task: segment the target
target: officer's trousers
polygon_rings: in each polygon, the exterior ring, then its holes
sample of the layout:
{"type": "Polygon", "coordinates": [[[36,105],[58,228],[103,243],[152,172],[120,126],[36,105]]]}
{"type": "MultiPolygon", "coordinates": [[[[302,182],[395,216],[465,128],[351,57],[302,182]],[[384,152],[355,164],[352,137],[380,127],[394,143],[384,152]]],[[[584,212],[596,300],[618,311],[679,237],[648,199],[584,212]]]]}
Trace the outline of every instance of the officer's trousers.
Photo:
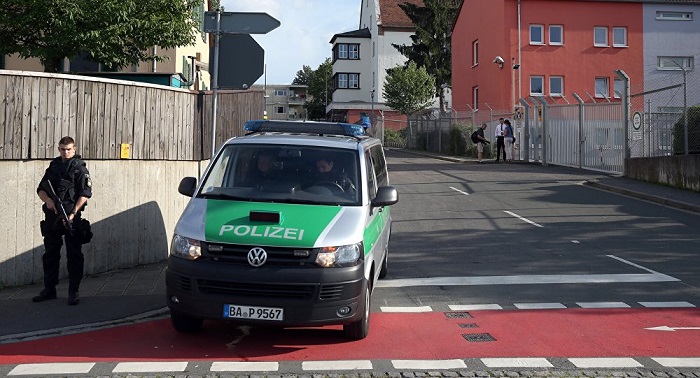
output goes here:
{"type": "MultiPolygon", "coordinates": [[[[52,291],[59,282],[59,272],[61,253],[64,237],[61,233],[46,233],[44,237],[45,252],[42,257],[44,276],[44,287],[52,291]]],[[[82,252],[82,244],[72,236],[65,235],[67,267],[69,278],[69,291],[78,291],[83,276],[84,266],[84,256],[82,252]]]]}

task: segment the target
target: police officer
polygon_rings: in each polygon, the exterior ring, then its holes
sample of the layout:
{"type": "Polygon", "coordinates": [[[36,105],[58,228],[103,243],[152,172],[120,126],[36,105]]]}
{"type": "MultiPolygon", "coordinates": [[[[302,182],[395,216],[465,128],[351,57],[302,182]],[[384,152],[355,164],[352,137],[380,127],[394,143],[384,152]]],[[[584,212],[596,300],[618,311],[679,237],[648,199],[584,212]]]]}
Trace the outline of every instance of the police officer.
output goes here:
{"type": "Polygon", "coordinates": [[[77,305],[79,301],[79,286],[83,275],[84,263],[84,257],[82,251],[82,240],[76,232],[71,235],[67,232],[69,227],[80,220],[81,212],[92,194],[90,176],[85,163],[76,152],[74,139],[68,136],[60,139],[58,148],[60,155],[52,160],[43,177],[37,190],[38,197],[44,202],[42,207],[45,217],[41,229],[44,240],[45,252],[42,257],[44,277],[44,287],[38,295],[32,298],[35,303],[57,298],[56,288],[59,278],[59,271],[60,253],[65,235],[66,252],[69,281],[68,305],[77,305]],[[53,189],[60,200],[57,204],[50,193],[51,189],[45,181],[50,182],[53,189]],[[68,217],[68,223],[61,218],[59,205],[63,207],[68,217]]]}

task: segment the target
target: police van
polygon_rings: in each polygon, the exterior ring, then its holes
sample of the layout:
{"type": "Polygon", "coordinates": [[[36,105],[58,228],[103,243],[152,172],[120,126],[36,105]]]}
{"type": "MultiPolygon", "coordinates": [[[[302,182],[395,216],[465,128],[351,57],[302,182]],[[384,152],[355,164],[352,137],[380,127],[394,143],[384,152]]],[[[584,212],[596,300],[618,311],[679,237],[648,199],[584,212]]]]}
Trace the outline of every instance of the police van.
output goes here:
{"type": "Polygon", "coordinates": [[[390,206],[398,202],[397,190],[390,185],[383,148],[379,140],[366,136],[361,125],[338,123],[275,121],[247,121],[244,136],[231,138],[217,152],[198,183],[195,177],[183,177],[178,189],[181,194],[192,197],[175,227],[166,274],[167,300],[173,327],[179,332],[195,332],[201,329],[204,319],[225,320],[249,324],[287,326],[343,325],[343,334],[350,339],[363,339],[369,334],[370,298],[376,282],[387,274],[388,247],[391,230],[390,206]]]}

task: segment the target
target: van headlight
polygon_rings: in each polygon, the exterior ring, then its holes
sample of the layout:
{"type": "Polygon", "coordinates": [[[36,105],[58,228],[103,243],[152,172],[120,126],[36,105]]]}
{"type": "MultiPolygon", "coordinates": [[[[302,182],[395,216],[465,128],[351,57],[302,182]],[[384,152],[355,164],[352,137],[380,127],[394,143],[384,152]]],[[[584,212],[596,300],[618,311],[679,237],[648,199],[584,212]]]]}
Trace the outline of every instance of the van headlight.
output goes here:
{"type": "Polygon", "coordinates": [[[190,260],[194,260],[201,257],[201,244],[199,240],[184,237],[180,235],[175,234],[172,240],[170,251],[170,255],[173,256],[190,260]]]}
{"type": "Polygon", "coordinates": [[[362,250],[361,246],[357,243],[352,245],[325,247],[321,248],[317,255],[315,263],[322,267],[331,267],[352,266],[360,259],[362,250]]]}

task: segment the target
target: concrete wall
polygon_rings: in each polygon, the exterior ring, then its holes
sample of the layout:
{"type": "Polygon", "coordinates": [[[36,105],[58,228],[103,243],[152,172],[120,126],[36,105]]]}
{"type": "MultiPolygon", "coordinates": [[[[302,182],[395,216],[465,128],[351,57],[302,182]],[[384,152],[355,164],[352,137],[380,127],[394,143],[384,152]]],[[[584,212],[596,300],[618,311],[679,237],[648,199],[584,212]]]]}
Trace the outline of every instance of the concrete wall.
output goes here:
{"type": "MultiPolygon", "coordinates": [[[[91,222],[94,235],[92,242],[83,246],[85,257],[85,275],[94,274],[125,267],[160,261],[167,258],[174,227],[189,198],[178,193],[177,188],[182,176],[200,177],[208,162],[160,161],[107,161],[87,160],[93,184],[93,196],[83,214],[91,222]]],[[[0,185],[2,196],[0,205],[0,245],[4,246],[0,251],[0,287],[22,285],[42,281],[43,274],[41,260],[44,249],[39,223],[43,218],[40,200],[36,194],[36,187],[48,165],[48,160],[32,161],[0,161],[0,172],[4,173],[0,185]]],[[[65,246],[62,251],[61,277],[66,277],[65,246]]]]}
{"type": "Polygon", "coordinates": [[[652,157],[644,158],[632,158],[626,160],[626,176],[633,179],[666,185],[682,189],[700,192],[700,155],[679,156],[652,157]]]}

